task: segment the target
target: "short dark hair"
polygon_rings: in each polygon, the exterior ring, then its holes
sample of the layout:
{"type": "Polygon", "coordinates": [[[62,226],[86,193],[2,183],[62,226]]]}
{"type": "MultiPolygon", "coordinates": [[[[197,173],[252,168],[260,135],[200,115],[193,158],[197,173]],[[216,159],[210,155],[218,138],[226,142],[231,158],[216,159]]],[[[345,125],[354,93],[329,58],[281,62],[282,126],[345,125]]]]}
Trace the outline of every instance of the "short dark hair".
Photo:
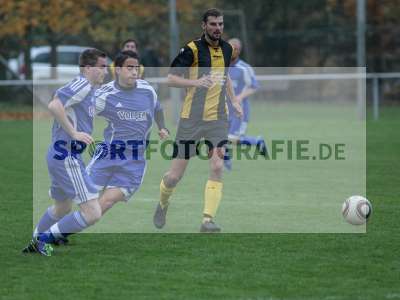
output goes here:
{"type": "Polygon", "coordinates": [[[95,66],[99,57],[107,58],[105,57],[107,57],[105,53],[97,49],[94,48],[90,48],[85,50],[80,54],[79,59],[79,65],[80,67],[91,66],[95,66]]]}
{"type": "Polygon", "coordinates": [[[223,15],[222,11],[216,8],[211,8],[207,10],[206,10],[203,15],[202,21],[205,23],[207,22],[209,16],[218,17],[223,15]]]}
{"type": "Polygon", "coordinates": [[[139,62],[139,57],[137,53],[133,51],[127,50],[128,51],[123,51],[117,54],[116,58],[115,56],[114,65],[116,67],[122,67],[125,61],[129,58],[133,58],[138,60],[139,62]]]}
{"type": "Polygon", "coordinates": [[[138,44],[136,40],[132,38],[125,40],[121,45],[121,49],[123,49],[127,43],[132,42],[134,42],[137,48],[138,46],[138,44]]]}

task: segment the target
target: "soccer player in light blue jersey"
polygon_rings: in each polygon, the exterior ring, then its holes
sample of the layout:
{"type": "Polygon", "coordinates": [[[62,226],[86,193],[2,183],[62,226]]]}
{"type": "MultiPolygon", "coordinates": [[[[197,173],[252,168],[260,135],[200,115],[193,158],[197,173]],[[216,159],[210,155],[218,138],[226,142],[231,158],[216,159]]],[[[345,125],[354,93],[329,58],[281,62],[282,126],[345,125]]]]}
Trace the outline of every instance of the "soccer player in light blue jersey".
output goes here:
{"type": "Polygon", "coordinates": [[[38,252],[44,255],[50,256],[52,251],[50,244],[66,243],[68,235],[79,232],[92,225],[101,218],[101,209],[98,199],[98,192],[85,170],[85,166],[81,156],[82,149],[93,142],[91,135],[93,127],[94,106],[93,97],[95,91],[103,81],[107,70],[106,54],[96,49],[87,49],[81,53],[79,60],[80,70],[80,75],[64,86],[57,90],[54,97],[47,106],[55,118],[52,130],[52,141],[47,153],[47,161],[51,184],[49,194],[54,200],[54,205],[50,206],[43,215],[36,226],[32,241],[22,252],[38,252]],[[78,211],[70,212],[72,201],[80,207],[78,211]]]}
{"type": "Polygon", "coordinates": [[[165,126],[163,111],[157,99],[157,94],[153,88],[147,81],[139,79],[140,66],[138,55],[132,51],[123,51],[114,59],[116,78],[117,79],[105,85],[96,92],[95,99],[96,113],[108,121],[108,125],[104,131],[104,142],[98,145],[96,153],[87,169],[93,181],[99,190],[103,192],[99,200],[103,214],[117,202],[126,201],[136,192],[142,183],[146,168],[145,150],[154,119],[158,126],[159,134],[162,139],[168,137],[169,133],[165,126]]]}
{"type": "MultiPolygon", "coordinates": [[[[228,139],[234,144],[239,144],[256,145],[257,148],[262,155],[266,155],[266,148],[264,139],[260,136],[255,137],[246,135],[247,126],[250,118],[250,109],[249,96],[253,95],[258,89],[259,85],[255,77],[254,71],[252,67],[241,59],[239,58],[242,48],[242,44],[240,40],[236,38],[233,38],[228,41],[234,49],[231,65],[229,69],[229,75],[232,81],[236,97],[241,103],[243,111],[243,118],[238,117],[235,113],[230,101],[228,101],[229,115],[229,128],[228,139]]],[[[229,155],[227,155],[224,161],[225,168],[231,171],[232,165],[232,161],[229,155]]]]}

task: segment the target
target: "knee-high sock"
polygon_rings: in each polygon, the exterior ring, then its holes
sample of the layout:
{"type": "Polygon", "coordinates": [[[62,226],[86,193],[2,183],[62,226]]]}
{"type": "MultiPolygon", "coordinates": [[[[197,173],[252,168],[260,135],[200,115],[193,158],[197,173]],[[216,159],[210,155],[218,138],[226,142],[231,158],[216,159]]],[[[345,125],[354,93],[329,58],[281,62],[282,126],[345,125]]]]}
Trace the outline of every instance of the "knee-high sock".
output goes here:
{"type": "Polygon", "coordinates": [[[38,234],[46,232],[50,227],[58,221],[61,219],[53,215],[52,210],[52,206],[51,206],[49,207],[48,207],[45,213],[44,213],[39,221],[36,226],[34,231],[33,236],[37,238],[38,234]]]}
{"type": "Polygon", "coordinates": [[[160,184],[160,204],[163,208],[169,204],[169,201],[168,201],[173,192],[174,188],[170,188],[166,187],[163,178],[160,184]]]}
{"type": "Polygon", "coordinates": [[[208,180],[205,187],[204,209],[203,214],[207,216],[209,216],[213,218],[216,214],[222,197],[222,189],[223,185],[222,182],[210,180],[208,180]]]}
{"type": "Polygon", "coordinates": [[[58,222],[51,226],[49,230],[43,234],[39,234],[39,239],[43,241],[48,243],[52,243],[58,238],[64,238],[72,234],[80,232],[89,226],[80,211],[76,211],[68,214],[62,218],[58,222]]]}

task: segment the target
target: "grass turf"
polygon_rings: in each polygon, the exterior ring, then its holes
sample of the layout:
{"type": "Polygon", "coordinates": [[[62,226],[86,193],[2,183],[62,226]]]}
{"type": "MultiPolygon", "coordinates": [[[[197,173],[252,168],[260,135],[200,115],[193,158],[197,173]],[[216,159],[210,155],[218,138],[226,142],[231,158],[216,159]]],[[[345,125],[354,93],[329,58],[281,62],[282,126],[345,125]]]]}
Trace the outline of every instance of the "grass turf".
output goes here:
{"type": "Polygon", "coordinates": [[[237,234],[214,236],[205,236],[186,234],[151,235],[147,234],[87,234],[73,237],[71,246],[57,248],[58,255],[48,258],[35,255],[22,256],[20,250],[30,238],[32,219],[32,124],[28,121],[0,122],[1,150],[0,188],[2,192],[0,262],[1,260],[0,287],[0,299],[112,299],[339,299],[400,299],[400,261],[398,255],[400,236],[397,225],[400,189],[398,182],[400,165],[399,154],[400,145],[398,130],[400,123],[400,108],[391,108],[392,112],[385,114],[383,110],[380,122],[367,122],[367,197],[373,201],[374,213],[366,234],[237,234]]]}
{"type": "MultiPolygon", "coordinates": [[[[354,120],[354,114],[351,106],[332,104],[296,104],[290,103],[275,105],[254,102],[254,119],[250,124],[249,133],[266,135],[269,149],[269,159],[237,159],[238,153],[234,150],[233,171],[224,173],[224,199],[218,212],[217,220],[223,227],[224,233],[288,233],[332,233],[341,232],[354,233],[365,232],[365,226],[352,226],[343,220],[340,211],[344,199],[353,194],[366,195],[365,178],[365,123],[354,120]],[[346,159],[312,160],[297,159],[298,149],[295,143],[301,139],[309,142],[307,154],[318,156],[318,144],[344,143],[346,147],[346,159]],[[288,152],[282,144],[283,153],[273,153],[273,141],[292,142],[292,159],[288,159],[288,152]]],[[[159,232],[154,226],[151,219],[157,200],[160,179],[168,168],[171,162],[163,158],[157,150],[148,160],[144,182],[129,205],[116,205],[95,225],[84,232],[117,233],[150,233],[159,232]]],[[[168,224],[161,232],[178,233],[198,233],[203,203],[203,189],[209,173],[208,162],[193,157],[184,176],[173,195],[168,215],[168,224]]],[[[50,141],[51,119],[37,119],[34,124],[34,173],[33,182],[34,224],[36,224],[43,212],[52,202],[48,196],[49,179],[45,157],[50,141]]],[[[95,120],[95,130],[93,134],[96,139],[102,140],[102,129],[106,126],[100,118],[95,120]]],[[[156,143],[156,134],[152,136],[156,143]]],[[[152,150],[159,149],[153,145],[152,150]]],[[[250,152],[254,154],[254,146],[250,152]]]]}

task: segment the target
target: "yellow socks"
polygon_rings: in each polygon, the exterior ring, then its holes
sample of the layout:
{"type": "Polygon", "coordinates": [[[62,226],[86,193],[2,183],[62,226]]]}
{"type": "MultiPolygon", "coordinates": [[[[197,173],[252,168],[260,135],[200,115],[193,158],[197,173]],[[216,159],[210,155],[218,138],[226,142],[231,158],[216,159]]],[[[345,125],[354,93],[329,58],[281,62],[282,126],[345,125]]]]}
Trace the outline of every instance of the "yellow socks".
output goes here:
{"type": "MultiPolygon", "coordinates": [[[[210,180],[208,180],[205,187],[204,208],[203,212],[205,219],[210,220],[215,216],[219,206],[222,196],[222,189],[223,185],[222,182],[210,180]]],[[[169,188],[165,186],[164,180],[162,180],[160,184],[160,204],[163,209],[169,204],[169,199],[173,192],[174,188],[169,188]]]]}
{"type": "Polygon", "coordinates": [[[208,219],[215,217],[217,211],[222,197],[222,189],[223,185],[222,182],[216,181],[208,180],[205,187],[205,196],[204,200],[205,200],[203,213],[205,218],[208,219]]]}
{"type": "Polygon", "coordinates": [[[174,188],[169,188],[165,186],[164,181],[163,179],[160,184],[160,204],[162,208],[165,208],[169,204],[168,200],[173,192],[174,188]]]}

